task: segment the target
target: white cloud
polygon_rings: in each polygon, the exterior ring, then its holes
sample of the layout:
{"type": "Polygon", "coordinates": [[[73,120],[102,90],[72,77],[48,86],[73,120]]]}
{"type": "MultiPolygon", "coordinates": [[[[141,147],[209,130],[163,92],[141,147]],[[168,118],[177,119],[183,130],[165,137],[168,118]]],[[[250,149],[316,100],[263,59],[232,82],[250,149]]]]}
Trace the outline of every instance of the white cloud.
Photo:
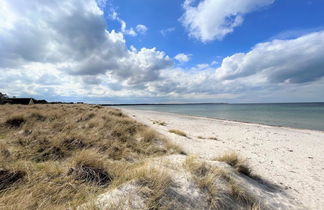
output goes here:
{"type": "Polygon", "coordinates": [[[210,65],[198,65],[190,69],[175,68],[161,71],[161,78],[158,82],[150,84],[149,90],[155,92],[162,94],[175,95],[181,96],[186,94],[197,95],[218,95],[227,94],[244,101],[272,101],[270,100],[287,101],[291,100],[298,101],[305,101],[303,98],[313,101],[318,101],[322,100],[320,96],[320,89],[324,90],[324,84],[320,85],[324,78],[324,31],[310,34],[291,40],[276,40],[258,44],[247,53],[238,53],[223,59],[220,67],[215,69],[210,65]],[[308,96],[298,95],[296,91],[313,93],[308,96]],[[284,92],[284,96],[280,95],[280,91],[284,92]]]}
{"type": "Polygon", "coordinates": [[[131,28],[127,29],[127,25],[125,21],[124,21],[119,18],[117,18],[121,24],[121,33],[132,36],[137,36],[137,34],[133,28],[131,28]]]}
{"type": "Polygon", "coordinates": [[[148,29],[145,25],[140,24],[136,26],[136,30],[138,33],[145,34],[146,33],[148,29]]]}
{"type": "Polygon", "coordinates": [[[161,36],[165,36],[170,33],[176,30],[176,28],[175,27],[171,27],[166,29],[160,30],[160,33],[163,35],[161,36]]]}
{"type": "MultiPolygon", "coordinates": [[[[217,69],[210,64],[201,64],[188,69],[175,67],[171,58],[165,53],[154,48],[150,49],[145,48],[139,49],[132,47],[128,48],[123,33],[112,30],[108,30],[102,13],[95,6],[95,1],[83,0],[53,1],[33,0],[27,1],[21,0],[0,2],[0,20],[6,20],[6,25],[0,24],[0,90],[11,95],[24,96],[30,95],[40,98],[82,97],[86,96],[95,98],[116,97],[132,98],[136,97],[165,98],[185,97],[189,100],[199,98],[235,100],[243,100],[247,98],[264,101],[276,98],[289,99],[306,99],[315,101],[319,99],[324,89],[324,31],[301,36],[297,39],[285,40],[277,40],[258,44],[248,52],[235,54],[225,58],[217,69]],[[284,93],[286,98],[280,94],[280,90],[284,93]]],[[[191,56],[182,53],[176,56],[180,62],[188,62],[191,56]]]]}
{"type": "Polygon", "coordinates": [[[196,69],[206,69],[210,67],[210,65],[208,64],[198,64],[197,66],[196,64],[196,69]]]}
{"type": "MultiPolygon", "coordinates": [[[[32,76],[38,71],[34,69],[35,65],[42,66],[43,70],[38,74],[45,75],[44,70],[50,75],[54,72],[60,72],[60,78],[66,78],[70,81],[77,82],[78,86],[72,85],[66,80],[57,80],[61,84],[60,88],[66,88],[67,92],[71,92],[69,88],[83,89],[82,85],[85,81],[91,84],[105,80],[108,84],[105,88],[109,91],[109,83],[118,80],[121,85],[128,86],[139,86],[148,81],[154,80],[158,79],[160,70],[171,67],[173,62],[165,53],[158,51],[154,48],[151,49],[143,48],[138,51],[133,47],[130,51],[126,45],[123,33],[119,33],[114,31],[107,31],[102,13],[88,1],[70,0],[63,3],[59,1],[43,2],[39,3],[38,0],[28,1],[28,4],[23,1],[20,4],[16,2],[8,1],[5,9],[14,14],[21,14],[15,22],[11,23],[13,27],[11,29],[3,25],[0,26],[0,30],[6,32],[0,34],[0,59],[1,79],[4,80],[13,72],[18,75],[15,80],[19,81],[16,87],[24,81],[30,85],[38,83],[37,86],[48,85],[39,80],[32,79],[32,76]],[[94,78],[99,75],[102,80],[94,79],[94,78]],[[29,72],[31,76],[26,75],[29,72]]],[[[0,15],[1,19],[6,19],[5,14],[0,11],[0,15]]],[[[57,83],[52,85],[56,87],[57,83]]]]}
{"type": "Polygon", "coordinates": [[[178,61],[182,63],[188,62],[189,61],[191,56],[193,55],[189,54],[179,53],[181,54],[177,54],[174,58],[178,61]]]}
{"type": "MultiPolygon", "coordinates": [[[[119,17],[119,14],[113,9],[111,9],[111,12],[110,17],[114,20],[118,21],[120,24],[120,29],[121,33],[125,34],[126,35],[133,36],[133,37],[137,36],[137,33],[136,32],[132,27],[128,29],[127,27],[127,23],[119,17]]],[[[99,7],[102,3],[99,2],[99,7]]],[[[106,1],[104,1],[105,3],[106,5],[106,1]]]]}
{"type": "Polygon", "coordinates": [[[194,0],[185,0],[183,6],[185,10],[184,14],[180,19],[182,23],[189,32],[189,35],[203,42],[211,41],[216,39],[220,40],[224,38],[229,33],[233,32],[234,28],[242,24],[244,19],[244,15],[268,5],[272,4],[276,0],[233,0],[229,2],[228,0],[201,0],[197,6],[192,6],[194,0]]]}
{"type": "Polygon", "coordinates": [[[137,36],[137,35],[136,31],[132,28],[129,29],[124,31],[125,34],[132,36],[137,36]]]}
{"type": "Polygon", "coordinates": [[[268,81],[278,83],[284,82],[289,83],[302,83],[316,80],[324,75],[324,31],[321,32],[313,33],[290,40],[274,40],[274,41],[257,44],[252,50],[247,53],[238,53],[228,57],[224,58],[219,69],[216,70],[216,75],[219,80],[229,79],[233,79],[241,77],[245,77],[256,74],[261,75],[268,81]]]}
{"type": "Polygon", "coordinates": [[[220,62],[217,61],[212,61],[211,65],[216,65],[220,62]]]}
{"type": "Polygon", "coordinates": [[[108,4],[108,1],[110,0],[96,0],[97,3],[99,8],[102,10],[105,10],[108,4]]]}
{"type": "Polygon", "coordinates": [[[115,10],[112,10],[110,16],[113,20],[118,20],[119,19],[118,14],[115,10]]]}

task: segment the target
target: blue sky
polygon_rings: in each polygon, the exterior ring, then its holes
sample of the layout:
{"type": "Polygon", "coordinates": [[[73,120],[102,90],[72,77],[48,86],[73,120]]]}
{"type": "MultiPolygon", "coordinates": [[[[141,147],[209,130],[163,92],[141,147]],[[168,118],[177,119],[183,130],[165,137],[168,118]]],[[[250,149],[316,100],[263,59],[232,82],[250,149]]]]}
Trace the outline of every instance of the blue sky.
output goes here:
{"type": "Polygon", "coordinates": [[[324,2],[312,0],[238,0],[229,2],[224,0],[111,0],[70,0],[62,2],[58,0],[47,2],[39,0],[2,0],[0,4],[0,92],[4,92],[12,96],[27,96],[52,100],[75,101],[81,100],[94,103],[218,102],[244,103],[249,102],[291,102],[324,101],[324,2]]]}

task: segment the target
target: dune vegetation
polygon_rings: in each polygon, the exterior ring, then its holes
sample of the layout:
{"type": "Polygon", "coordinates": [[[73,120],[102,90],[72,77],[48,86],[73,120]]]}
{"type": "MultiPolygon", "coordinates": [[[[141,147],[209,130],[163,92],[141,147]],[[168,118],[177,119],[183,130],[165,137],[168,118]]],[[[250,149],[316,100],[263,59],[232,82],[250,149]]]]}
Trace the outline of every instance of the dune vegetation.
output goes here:
{"type": "Polygon", "coordinates": [[[131,119],[118,110],[91,105],[2,105],[0,111],[0,209],[58,209],[73,208],[90,201],[100,194],[115,188],[126,182],[136,179],[152,190],[146,195],[150,198],[148,206],[154,206],[154,202],[158,199],[160,188],[168,182],[167,176],[163,178],[154,175],[155,173],[146,173],[145,159],[164,155],[181,153],[181,150],[155,131],[131,119]]]}
{"type": "MultiPolygon", "coordinates": [[[[212,165],[193,157],[188,157],[185,162],[185,166],[192,175],[195,182],[202,191],[206,193],[207,201],[211,209],[251,209],[255,210],[260,209],[267,209],[265,206],[261,207],[261,203],[259,202],[258,197],[246,188],[248,185],[246,184],[242,185],[235,176],[235,173],[232,171],[222,167],[216,167],[212,165]]],[[[239,175],[241,171],[237,171],[239,175]]],[[[229,165],[233,167],[233,165],[229,165]]]]}
{"type": "MultiPolygon", "coordinates": [[[[0,209],[76,209],[80,210],[99,209],[204,209],[275,209],[278,204],[278,198],[287,201],[283,209],[288,209],[296,204],[283,194],[281,189],[258,176],[254,175],[244,159],[235,153],[227,153],[212,160],[208,160],[186,155],[179,147],[171,143],[165,137],[149,127],[130,118],[117,109],[92,105],[46,104],[42,105],[0,105],[0,209]]],[[[187,135],[179,130],[168,131],[186,137],[187,135]]]]}
{"type": "Polygon", "coordinates": [[[187,134],[184,132],[180,130],[176,129],[170,129],[169,132],[172,133],[173,133],[180,136],[187,137],[187,134]]]}
{"type": "Polygon", "coordinates": [[[153,120],[153,124],[162,125],[160,126],[165,126],[168,124],[166,122],[158,120],[153,120]]]}

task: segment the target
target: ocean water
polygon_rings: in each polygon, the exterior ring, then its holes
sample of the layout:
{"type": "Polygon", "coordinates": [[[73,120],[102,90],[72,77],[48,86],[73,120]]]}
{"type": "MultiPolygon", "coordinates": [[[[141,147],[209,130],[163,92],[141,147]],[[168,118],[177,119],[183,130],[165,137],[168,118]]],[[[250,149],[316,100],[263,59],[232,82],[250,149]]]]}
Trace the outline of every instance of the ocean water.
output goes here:
{"type": "Polygon", "coordinates": [[[324,131],[324,103],[288,103],[284,104],[196,104],[162,105],[134,105],[120,106],[126,108],[144,110],[148,110],[181,114],[188,115],[222,119],[246,122],[259,123],[269,125],[284,126],[289,127],[324,131]]]}

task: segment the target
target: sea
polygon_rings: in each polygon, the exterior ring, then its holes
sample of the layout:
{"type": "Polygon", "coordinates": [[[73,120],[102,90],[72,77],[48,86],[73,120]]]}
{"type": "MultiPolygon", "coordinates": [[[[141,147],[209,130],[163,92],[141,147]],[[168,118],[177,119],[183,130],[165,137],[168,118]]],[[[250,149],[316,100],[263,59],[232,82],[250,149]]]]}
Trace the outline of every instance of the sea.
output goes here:
{"type": "Polygon", "coordinates": [[[237,121],[255,123],[278,126],[282,126],[295,128],[317,130],[324,131],[324,103],[272,103],[270,104],[170,104],[148,105],[133,105],[121,106],[119,107],[142,110],[148,110],[180,114],[187,115],[204,117],[237,121]]]}

